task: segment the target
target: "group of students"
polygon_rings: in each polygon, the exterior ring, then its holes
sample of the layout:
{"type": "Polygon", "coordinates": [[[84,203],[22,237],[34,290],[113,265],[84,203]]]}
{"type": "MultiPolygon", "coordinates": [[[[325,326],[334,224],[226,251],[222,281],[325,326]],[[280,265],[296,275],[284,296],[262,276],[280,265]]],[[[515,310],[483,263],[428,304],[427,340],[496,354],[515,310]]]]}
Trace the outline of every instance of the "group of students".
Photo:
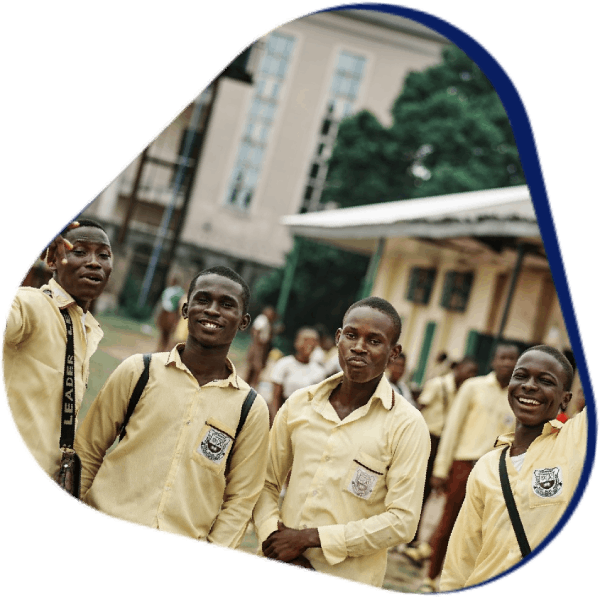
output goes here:
{"type": "MultiPolygon", "coordinates": [[[[490,375],[474,378],[473,361],[465,360],[447,376],[426,386],[419,402],[432,405],[419,413],[389,382],[384,372],[400,355],[401,320],[395,308],[386,300],[372,296],[350,305],[335,336],[340,372],[314,384],[308,383],[292,392],[273,414],[271,430],[267,402],[240,377],[227,355],[236,333],[250,327],[249,289],[245,281],[231,269],[220,266],[201,271],[191,282],[181,314],[188,324],[188,338],[169,352],[130,356],[115,369],[93,402],[75,437],[74,449],[81,460],[81,500],[103,512],[130,521],[228,547],[238,548],[252,520],[263,556],[377,586],[383,585],[389,548],[412,541],[417,531],[426,486],[446,486],[448,495],[466,481],[466,498],[451,535],[441,579],[442,591],[473,585],[499,574],[519,561],[521,554],[504,501],[497,467],[508,445],[508,478],[531,548],[535,548],[559,520],[573,494],[585,458],[586,412],[563,424],[555,420],[558,410],[569,402],[573,370],[558,350],[536,346],[519,357],[514,347],[498,347],[490,375]],[[440,409],[449,409],[440,439],[440,409]],[[131,397],[138,392],[139,400],[131,413],[131,397]]],[[[20,288],[7,323],[4,346],[5,383],[14,419],[28,447],[45,471],[54,477],[60,462],[61,404],[69,391],[72,399],[73,426],[89,374],[89,361],[103,333],[88,308],[104,289],[112,268],[110,241],[101,226],[90,220],[82,220],[64,230],[48,249],[47,261],[54,278],[42,289],[20,288]],[[62,313],[67,312],[73,321],[74,362],[64,358],[69,334],[62,313]],[[66,389],[67,369],[74,380],[74,394],[66,389]]]]}

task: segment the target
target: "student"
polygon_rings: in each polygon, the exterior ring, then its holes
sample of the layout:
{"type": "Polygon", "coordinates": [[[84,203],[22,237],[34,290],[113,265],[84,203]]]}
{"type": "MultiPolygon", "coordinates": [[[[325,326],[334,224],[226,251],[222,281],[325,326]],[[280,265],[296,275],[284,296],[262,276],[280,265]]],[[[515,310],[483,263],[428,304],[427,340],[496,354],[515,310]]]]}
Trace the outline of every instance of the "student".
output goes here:
{"type": "Polygon", "coordinates": [[[297,390],[322,381],[325,377],[325,371],[319,364],[310,362],[310,357],[319,341],[319,336],[316,330],[305,326],[297,331],[294,344],[295,351],[293,355],[289,355],[278,360],[271,371],[271,380],[273,384],[273,392],[270,406],[271,420],[288,397],[297,390]]]}
{"type": "Polygon", "coordinates": [[[247,367],[246,380],[249,385],[254,387],[257,386],[260,380],[260,376],[267,362],[268,356],[272,346],[272,340],[274,333],[274,329],[273,325],[277,318],[277,314],[275,309],[269,305],[264,307],[262,313],[257,317],[252,326],[250,331],[252,340],[247,352],[247,367]]]}
{"type": "Polygon", "coordinates": [[[391,304],[381,298],[371,297],[353,304],[346,313],[336,336],[342,372],[314,386],[296,391],[284,404],[277,414],[271,430],[266,482],[253,515],[263,554],[267,557],[377,586],[382,586],[386,569],[388,548],[413,538],[421,508],[426,464],[429,453],[429,435],[421,415],[393,390],[384,375],[387,365],[399,355],[400,318],[391,304]],[[278,505],[281,489],[291,469],[290,481],[280,511],[278,505]]]}
{"type": "Polygon", "coordinates": [[[67,311],[73,326],[74,361],[74,400],[72,406],[72,416],[65,420],[68,426],[75,428],[77,424],[77,414],[83,398],[89,374],[89,361],[103,335],[99,324],[89,311],[91,303],[103,292],[112,271],[112,254],[109,239],[101,225],[89,219],[81,219],[65,228],[49,247],[45,258],[53,276],[48,283],[40,288],[23,287],[18,290],[9,314],[4,341],[4,376],[10,407],[17,426],[27,446],[40,466],[52,477],[57,473],[61,458],[60,441],[67,338],[67,325],[62,313],[67,311]]]}
{"type": "Polygon", "coordinates": [[[517,420],[515,432],[501,436],[496,443],[496,449],[483,456],[472,471],[468,481],[466,498],[451,536],[440,585],[441,591],[449,591],[481,583],[509,569],[521,560],[522,555],[502,491],[499,470],[501,459],[505,459],[509,486],[530,548],[535,549],[553,529],[567,508],[580,478],[586,453],[587,423],[586,411],[563,424],[555,419],[560,407],[565,408],[571,399],[572,367],[562,353],[553,347],[542,345],[527,349],[518,360],[508,388],[508,400],[517,420]]]}
{"type": "Polygon", "coordinates": [[[186,294],[184,290],[180,285],[178,276],[173,276],[170,280],[169,286],[165,288],[160,297],[158,313],[156,319],[156,325],[159,332],[159,336],[157,352],[170,350],[172,346],[171,339],[176,329],[181,316],[180,307],[180,302],[186,294]]]}
{"type": "Polygon", "coordinates": [[[387,371],[388,381],[413,407],[418,408],[417,404],[414,399],[411,391],[407,384],[402,380],[406,367],[406,357],[404,353],[401,353],[388,367],[387,371]]]}
{"type": "MultiPolygon", "coordinates": [[[[472,357],[466,356],[449,373],[429,380],[425,384],[419,398],[419,407],[429,429],[431,445],[431,453],[428,461],[423,504],[425,504],[431,492],[430,480],[433,472],[433,468],[438,449],[440,439],[449,410],[454,402],[457,392],[465,381],[477,375],[478,371],[478,364],[472,357]]],[[[431,549],[428,543],[417,544],[419,529],[416,530],[415,539],[402,553],[417,564],[421,564],[423,560],[429,557],[431,549]]]]}
{"type": "Polygon", "coordinates": [[[515,419],[507,400],[507,387],[519,355],[517,346],[502,344],[497,346],[491,365],[492,372],[484,376],[474,377],[464,382],[457,394],[449,413],[441,436],[430,482],[433,491],[445,491],[446,499],[443,514],[430,542],[432,550],[428,574],[420,590],[424,591],[435,590],[435,580],[441,571],[448,540],[465,495],[467,478],[475,463],[481,456],[493,448],[495,439],[501,434],[514,430],[515,419]]]}
{"type": "Polygon", "coordinates": [[[262,397],[257,396],[237,437],[236,430],[250,388],[238,375],[227,354],[237,331],[246,329],[251,321],[247,310],[249,291],[246,282],[229,268],[218,266],[200,272],[192,281],[182,314],[188,321],[188,339],[171,351],[152,355],[147,385],[125,429],[125,436],[108,455],[107,451],[119,433],[132,392],[143,370],[142,354],[129,357],[111,375],[90,408],[76,439],[76,449],[82,460],[81,496],[88,504],[108,514],[133,522],[234,548],[241,543],[254,505],[263,485],[268,443],[268,408],[262,397]]]}

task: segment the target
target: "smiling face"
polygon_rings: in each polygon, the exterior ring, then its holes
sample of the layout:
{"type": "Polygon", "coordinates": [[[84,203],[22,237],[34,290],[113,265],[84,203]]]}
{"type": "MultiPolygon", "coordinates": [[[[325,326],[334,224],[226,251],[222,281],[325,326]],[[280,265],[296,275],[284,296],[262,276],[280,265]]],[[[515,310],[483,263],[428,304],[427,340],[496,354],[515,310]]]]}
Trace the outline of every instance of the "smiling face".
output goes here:
{"type": "Polygon", "coordinates": [[[53,272],[56,280],[75,300],[78,305],[86,312],[90,303],[102,293],[109,279],[112,269],[112,254],[109,239],[104,231],[95,227],[83,226],[69,231],[63,236],[74,245],[72,250],[66,250],[67,264],[55,259],[47,264],[53,272]]]}
{"type": "Polygon", "coordinates": [[[519,358],[508,386],[508,400],[517,420],[524,426],[533,427],[542,425],[556,417],[561,406],[565,409],[571,398],[571,392],[565,390],[566,374],[560,363],[552,356],[544,352],[532,350],[519,358]]]}
{"type": "Polygon", "coordinates": [[[238,330],[243,330],[247,328],[250,322],[250,317],[243,309],[243,290],[240,284],[223,276],[211,273],[197,278],[193,289],[190,290],[188,302],[183,305],[182,312],[183,316],[189,319],[188,326],[189,336],[204,346],[208,347],[229,346],[233,340],[238,330]]]}
{"type": "Polygon", "coordinates": [[[346,315],[342,328],[336,331],[336,341],[338,348],[340,365],[346,378],[356,383],[365,383],[382,376],[388,364],[400,354],[401,346],[394,343],[396,332],[394,323],[388,315],[376,309],[366,306],[361,306],[353,309],[346,315]]]}

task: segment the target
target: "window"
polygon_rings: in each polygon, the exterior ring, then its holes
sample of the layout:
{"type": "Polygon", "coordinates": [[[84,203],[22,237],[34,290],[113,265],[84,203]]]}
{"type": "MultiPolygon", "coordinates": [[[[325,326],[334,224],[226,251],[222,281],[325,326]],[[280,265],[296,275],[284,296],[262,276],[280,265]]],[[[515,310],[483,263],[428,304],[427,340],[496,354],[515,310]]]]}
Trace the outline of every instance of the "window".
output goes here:
{"type": "Polygon", "coordinates": [[[281,88],[286,74],[294,43],[294,38],[278,33],[272,33],[268,37],[264,54],[255,77],[256,85],[246,121],[246,125],[226,195],[226,204],[247,212],[250,206],[259,177],[270,131],[275,117],[281,88]]]}
{"type": "Polygon", "coordinates": [[[339,124],[341,120],[352,113],[358,93],[364,70],[365,58],[343,51],[339,54],[337,64],[331,82],[326,112],[321,122],[319,138],[308,176],[307,185],[313,189],[309,194],[305,193],[300,209],[301,213],[318,210],[324,207],[320,202],[325,183],[327,172],[327,162],[330,156],[337,134],[339,124]]]}
{"type": "Polygon", "coordinates": [[[434,268],[429,268],[413,267],[411,270],[406,299],[417,304],[427,305],[430,299],[430,297],[437,270],[434,268]]]}
{"type": "Polygon", "coordinates": [[[474,277],[474,273],[470,272],[448,271],[445,276],[441,302],[439,304],[450,311],[465,312],[474,277]]]}

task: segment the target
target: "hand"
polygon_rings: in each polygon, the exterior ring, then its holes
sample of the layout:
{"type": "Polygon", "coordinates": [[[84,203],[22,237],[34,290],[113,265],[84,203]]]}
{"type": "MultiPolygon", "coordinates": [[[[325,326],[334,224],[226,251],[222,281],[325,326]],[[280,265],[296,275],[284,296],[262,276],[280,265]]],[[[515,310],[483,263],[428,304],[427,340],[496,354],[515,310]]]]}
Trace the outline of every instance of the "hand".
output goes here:
{"type": "Polygon", "coordinates": [[[296,566],[306,568],[311,570],[315,570],[308,559],[305,556],[301,555],[287,563],[296,566]]]}
{"type": "Polygon", "coordinates": [[[317,529],[309,529],[297,530],[286,527],[282,522],[278,522],[278,530],[274,532],[263,542],[262,547],[263,554],[268,558],[286,562],[290,562],[297,559],[308,547],[320,547],[320,542],[317,529]]]}
{"type": "MultiPolygon", "coordinates": [[[[69,251],[73,249],[73,245],[66,239],[62,235],[58,235],[41,255],[41,259],[44,259],[48,265],[53,264],[59,261],[64,265],[67,261],[67,256],[66,251],[69,251]]],[[[79,223],[75,221],[68,225],[69,230],[79,227],[79,223]]]]}
{"type": "Polygon", "coordinates": [[[430,479],[430,485],[432,489],[435,493],[439,493],[445,491],[446,487],[447,480],[443,478],[432,476],[430,479]]]}

